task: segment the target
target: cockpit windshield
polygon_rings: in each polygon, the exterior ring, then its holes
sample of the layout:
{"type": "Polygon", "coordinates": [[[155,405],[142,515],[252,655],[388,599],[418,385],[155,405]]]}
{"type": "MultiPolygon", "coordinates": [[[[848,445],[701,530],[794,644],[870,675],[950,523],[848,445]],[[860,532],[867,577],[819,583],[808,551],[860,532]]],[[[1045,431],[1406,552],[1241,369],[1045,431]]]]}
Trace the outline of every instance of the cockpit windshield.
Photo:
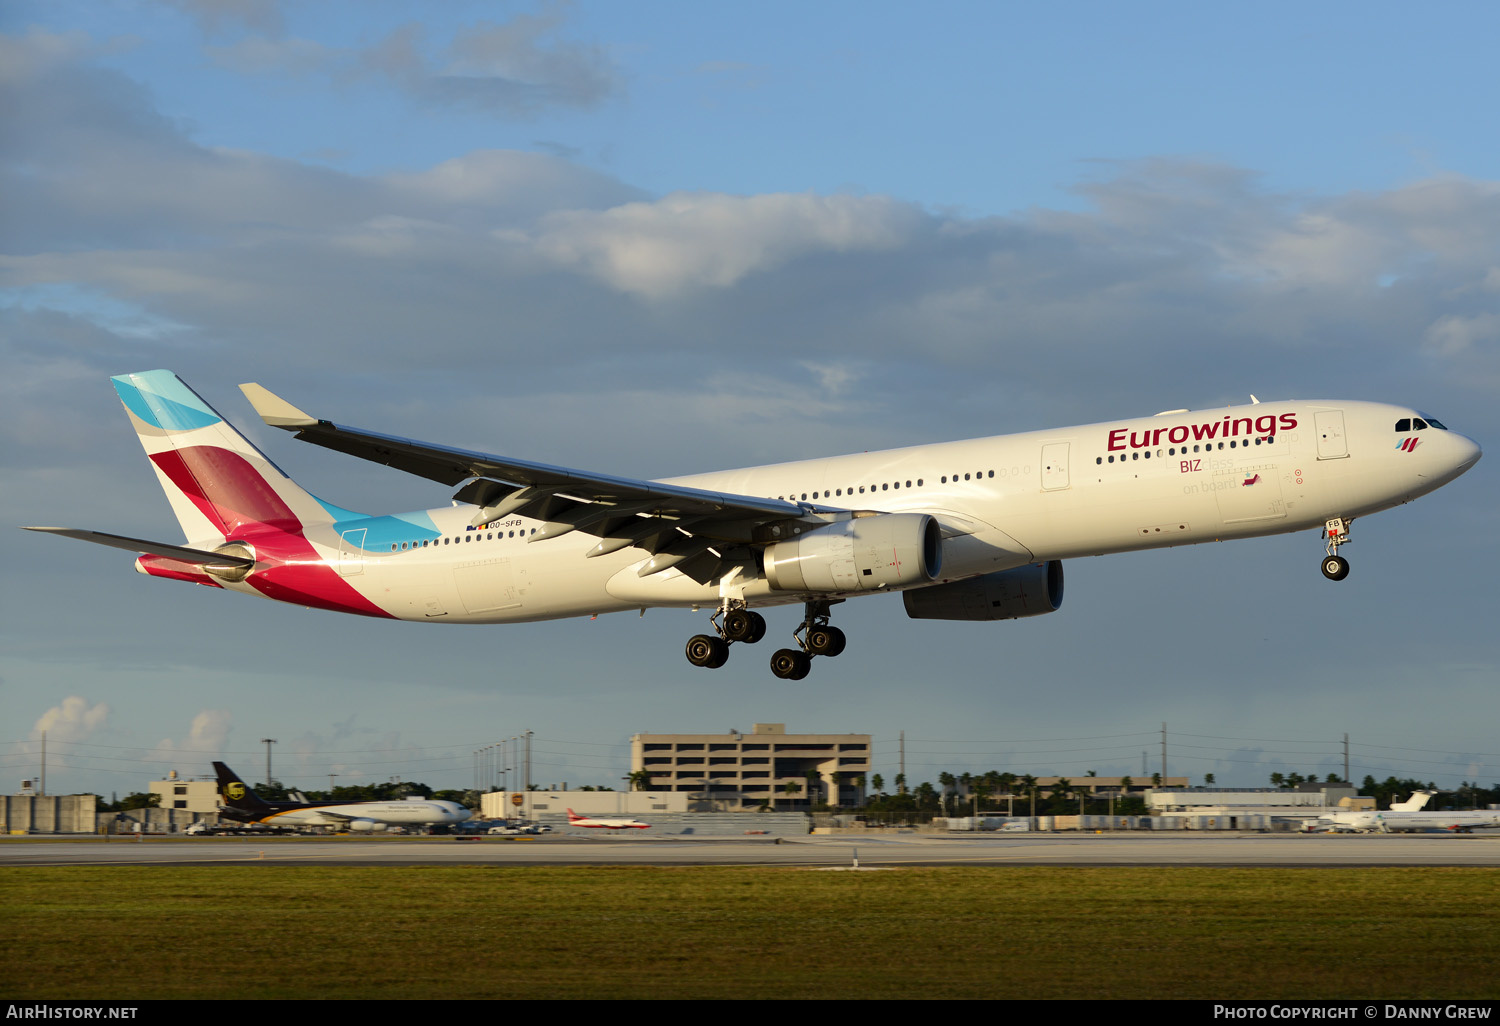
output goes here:
{"type": "Polygon", "coordinates": [[[1399,433],[1408,432],[1415,430],[1419,431],[1430,427],[1442,430],[1448,430],[1444,424],[1429,416],[1424,414],[1419,417],[1401,419],[1396,422],[1394,430],[1399,433]]]}

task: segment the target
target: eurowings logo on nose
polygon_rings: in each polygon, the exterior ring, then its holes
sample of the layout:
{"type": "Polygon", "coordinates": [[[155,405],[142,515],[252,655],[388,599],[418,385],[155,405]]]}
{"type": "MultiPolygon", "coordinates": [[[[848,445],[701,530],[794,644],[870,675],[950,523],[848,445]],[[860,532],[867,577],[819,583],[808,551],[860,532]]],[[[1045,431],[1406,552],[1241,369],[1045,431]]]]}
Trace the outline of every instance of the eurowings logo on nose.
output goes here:
{"type": "Polygon", "coordinates": [[[1408,452],[1414,452],[1421,439],[1416,437],[1411,437],[1403,440],[1396,448],[1408,452]]]}

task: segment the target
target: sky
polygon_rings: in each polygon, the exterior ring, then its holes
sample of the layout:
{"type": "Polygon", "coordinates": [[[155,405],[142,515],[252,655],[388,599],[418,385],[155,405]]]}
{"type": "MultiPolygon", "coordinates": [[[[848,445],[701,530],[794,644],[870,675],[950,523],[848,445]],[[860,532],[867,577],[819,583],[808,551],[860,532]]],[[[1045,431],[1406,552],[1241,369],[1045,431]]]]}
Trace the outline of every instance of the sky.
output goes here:
{"type": "MultiPolygon", "coordinates": [[[[1488,116],[1500,99],[1491,50],[1500,18],[1494,5],[1098,3],[417,3],[404,0],[11,0],[0,13],[0,612],[0,789],[37,774],[46,731],[48,791],[126,793],[224,757],[258,779],[271,736],[277,777],[305,788],[397,778],[456,788],[476,783],[475,751],[532,730],[534,782],[625,786],[631,733],[747,731],[756,723],[874,736],[876,772],[920,781],[965,772],[1132,775],[1158,771],[1165,723],[1169,775],[1264,787],[1271,772],[1342,773],[1346,733],[1352,775],[1500,783],[1494,456],[1432,496],[1356,523],[1348,581],[1323,580],[1317,532],[1069,562],[1062,610],[1033,620],[976,624],[906,620],[899,598],[868,597],[836,608],[850,648],[797,683],[771,677],[766,643],[709,672],[688,665],[681,649],[707,618],[674,610],[528,625],[461,627],[380,622],[220,593],[134,574],[128,554],[12,529],[49,523],[177,542],[179,533],[107,378],[133,370],[172,368],[309,490],[346,508],[388,513],[446,504],[443,487],[298,442],[261,425],[234,386],[254,379],[319,416],[376,430],[624,476],[656,477],[1278,398],[1368,399],[1414,405],[1488,446],[1500,439],[1500,148],[1488,116]]],[[[769,612],[772,639],[796,626],[791,607],[769,612]]]]}

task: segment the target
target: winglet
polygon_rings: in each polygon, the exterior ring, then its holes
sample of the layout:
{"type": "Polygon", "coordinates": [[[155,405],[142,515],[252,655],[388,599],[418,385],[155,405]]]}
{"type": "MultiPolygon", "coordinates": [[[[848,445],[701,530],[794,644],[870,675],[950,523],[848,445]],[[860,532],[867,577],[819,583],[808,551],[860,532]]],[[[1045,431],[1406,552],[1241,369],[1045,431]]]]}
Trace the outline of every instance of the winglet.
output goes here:
{"type": "Polygon", "coordinates": [[[257,383],[243,383],[238,386],[265,423],[271,426],[291,430],[296,430],[317,425],[317,420],[257,383]]]}

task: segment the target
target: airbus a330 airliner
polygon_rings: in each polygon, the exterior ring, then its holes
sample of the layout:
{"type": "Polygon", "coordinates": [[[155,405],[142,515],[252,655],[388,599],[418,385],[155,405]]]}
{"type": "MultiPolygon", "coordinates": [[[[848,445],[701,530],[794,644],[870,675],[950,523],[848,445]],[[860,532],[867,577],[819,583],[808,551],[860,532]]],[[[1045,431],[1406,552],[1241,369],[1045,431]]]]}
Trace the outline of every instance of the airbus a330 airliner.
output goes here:
{"type": "Polygon", "coordinates": [[[139,552],[139,572],[326,609],[402,620],[476,624],[532,621],[652,607],[711,608],[713,633],[690,638],[686,656],[695,666],[722,667],[733,643],[755,644],[767,630],[758,608],[802,602],[803,620],[770,662],[776,677],[801,680],[814,656],[837,656],[846,636],[828,622],[831,606],[853,596],[900,591],[909,617],[981,621],[1053,613],[1063,600],[1062,559],[1321,528],[1326,541],[1323,574],[1342,581],[1349,565],[1340,553],[1353,519],[1410,501],[1455,479],[1480,459],[1480,445],[1412,408],[1359,401],[1266,402],[1214,411],[1175,410],[1140,419],[897,449],[653,481],[608,476],[379,434],[314,418],[255,383],[240,386],[264,421],[310,442],[459,488],[449,507],[371,517],[332,505],[304,491],[174,374],[158,369],[111,379],[186,536],[181,546],[57,527],[32,528],[139,552]]]}

